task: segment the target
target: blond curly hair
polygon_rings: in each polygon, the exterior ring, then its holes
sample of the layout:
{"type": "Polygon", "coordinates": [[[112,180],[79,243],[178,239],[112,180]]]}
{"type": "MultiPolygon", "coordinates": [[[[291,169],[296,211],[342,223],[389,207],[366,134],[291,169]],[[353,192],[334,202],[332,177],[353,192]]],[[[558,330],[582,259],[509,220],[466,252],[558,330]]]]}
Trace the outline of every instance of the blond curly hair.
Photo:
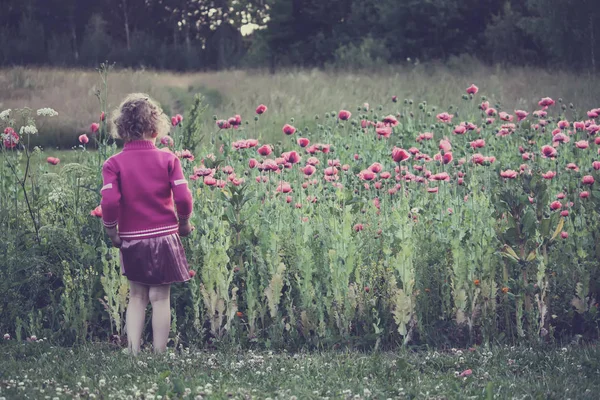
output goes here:
{"type": "Polygon", "coordinates": [[[118,108],[113,112],[111,122],[112,127],[111,132],[113,137],[121,139],[127,142],[136,140],[149,139],[156,133],[159,140],[170,132],[170,123],[169,119],[165,114],[159,104],[144,93],[134,93],[127,96],[118,108]]]}

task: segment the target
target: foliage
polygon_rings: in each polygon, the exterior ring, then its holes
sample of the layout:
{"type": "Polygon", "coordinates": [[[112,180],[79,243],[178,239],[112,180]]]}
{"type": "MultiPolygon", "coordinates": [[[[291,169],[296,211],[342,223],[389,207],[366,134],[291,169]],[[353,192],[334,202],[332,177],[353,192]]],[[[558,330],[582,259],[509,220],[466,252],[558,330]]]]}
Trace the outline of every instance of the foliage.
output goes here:
{"type": "MultiPolygon", "coordinates": [[[[372,108],[364,103],[353,112],[324,112],[311,124],[287,136],[267,121],[271,108],[256,116],[253,124],[244,124],[235,117],[219,121],[192,155],[183,151],[197,143],[203,108],[199,97],[172,130],[173,143],[162,141],[180,156],[194,195],[195,207],[192,221],[198,230],[184,242],[191,268],[199,272],[192,282],[173,287],[173,343],[212,346],[219,344],[266,348],[385,348],[422,344],[442,346],[527,342],[532,344],[598,337],[598,273],[600,192],[596,189],[600,175],[596,149],[598,110],[583,111],[551,99],[542,100],[544,109],[528,115],[499,106],[491,107],[479,93],[470,93],[443,114],[437,106],[407,99],[372,108]],[[274,152],[269,155],[256,151],[264,145],[274,152]],[[263,137],[281,137],[281,141],[269,143],[263,137]]],[[[5,302],[0,303],[0,330],[22,339],[35,335],[66,343],[103,339],[123,343],[123,318],[127,296],[126,280],[119,274],[118,251],[108,248],[98,216],[101,163],[118,150],[108,137],[106,121],[101,119],[88,137],[99,149],[90,152],[84,144],[73,152],[73,162],[60,164],[37,148],[30,150],[29,137],[36,134],[35,123],[54,111],[25,109],[2,112],[3,131],[0,176],[0,224],[6,238],[0,248],[0,288],[5,302]]],[[[107,110],[108,66],[102,66],[97,94],[101,110],[107,110]]]]}
{"type": "Polygon", "coordinates": [[[554,0],[427,0],[327,0],[243,0],[196,1],[182,0],[104,0],[84,3],[74,0],[6,0],[0,20],[0,65],[29,65],[92,66],[106,59],[122,66],[176,70],[223,69],[241,66],[269,66],[273,70],[279,67],[314,66],[321,67],[333,64],[362,68],[384,62],[403,63],[409,60],[447,60],[454,55],[471,54],[487,62],[561,67],[597,72],[600,30],[595,22],[600,16],[595,0],[554,0]]]}

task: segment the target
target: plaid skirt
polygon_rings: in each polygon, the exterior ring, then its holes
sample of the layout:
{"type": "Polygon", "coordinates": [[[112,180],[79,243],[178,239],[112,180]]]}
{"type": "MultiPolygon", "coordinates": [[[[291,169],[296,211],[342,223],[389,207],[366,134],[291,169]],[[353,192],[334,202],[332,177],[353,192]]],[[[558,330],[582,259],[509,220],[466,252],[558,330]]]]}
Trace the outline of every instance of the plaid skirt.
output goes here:
{"type": "Polygon", "coordinates": [[[136,240],[123,240],[120,251],[121,267],[122,274],[127,277],[129,281],[151,286],[171,284],[190,280],[189,268],[184,249],[179,236],[177,233],[159,237],[136,240]]]}

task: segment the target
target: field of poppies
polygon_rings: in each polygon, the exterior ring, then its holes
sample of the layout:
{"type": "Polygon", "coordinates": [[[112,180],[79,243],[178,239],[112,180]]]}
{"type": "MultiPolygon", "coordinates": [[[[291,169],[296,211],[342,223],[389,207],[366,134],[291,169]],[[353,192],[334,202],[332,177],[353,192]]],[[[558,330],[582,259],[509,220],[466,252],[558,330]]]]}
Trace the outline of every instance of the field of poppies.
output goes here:
{"type": "MultiPolygon", "coordinates": [[[[212,346],[229,344],[271,349],[348,347],[366,349],[414,345],[452,346],[476,344],[586,340],[598,337],[600,278],[600,194],[596,182],[600,177],[600,109],[581,109],[565,100],[539,96],[539,108],[524,110],[489,102],[474,83],[458,94],[454,107],[415,99],[381,98],[381,105],[358,104],[353,109],[322,112],[312,118],[302,115],[275,129],[269,121],[269,104],[258,104],[254,115],[215,116],[212,130],[206,131],[200,98],[182,115],[172,116],[172,133],[156,145],[181,157],[195,197],[194,234],[185,241],[188,258],[196,274],[192,281],[173,289],[173,344],[212,346]]],[[[109,112],[106,90],[99,90],[99,114],[65,164],[54,154],[28,145],[40,122],[57,114],[53,109],[4,110],[0,115],[2,146],[0,173],[0,224],[4,238],[0,245],[0,322],[5,340],[36,341],[44,337],[64,345],[96,340],[125,343],[124,318],[128,283],[119,273],[118,253],[103,234],[100,208],[101,164],[119,149],[109,137],[105,112],[109,112]]],[[[108,76],[104,73],[101,87],[106,89],[108,76]]]]}

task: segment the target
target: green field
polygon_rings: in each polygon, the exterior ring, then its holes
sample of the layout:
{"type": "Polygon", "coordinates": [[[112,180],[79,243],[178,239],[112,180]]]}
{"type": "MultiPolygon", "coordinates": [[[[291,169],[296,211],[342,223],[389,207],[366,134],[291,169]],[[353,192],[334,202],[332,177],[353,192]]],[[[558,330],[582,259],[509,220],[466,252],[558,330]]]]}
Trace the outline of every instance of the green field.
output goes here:
{"type": "MultiPolygon", "coordinates": [[[[447,66],[434,64],[382,67],[377,70],[354,71],[288,70],[273,75],[264,70],[232,71],[179,74],[166,72],[121,70],[110,72],[108,83],[108,110],[112,111],[127,94],[134,92],[146,92],[159,101],[167,113],[185,113],[196,94],[202,94],[208,107],[201,129],[203,134],[209,136],[216,131],[213,116],[223,119],[239,114],[252,127],[255,107],[262,103],[269,107],[255,135],[267,140],[278,140],[281,126],[294,118],[297,128],[314,127],[316,117],[328,112],[346,109],[353,111],[367,102],[374,109],[391,101],[391,96],[397,96],[399,100],[412,99],[416,104],[423,101],[445,112],[450,105],[460,106],[460,93],[473,82],[488,96],[491,104],[498,104],[507,110],[530,109],[535,106],[540,97],[547,96],[576,104],[582,110],[597,107],[596,77],[566,72],[520,67],[503,68],[487,66],[472,62],[447,66]]],[[[77,144],[78,135],[88,132],[91,122],[98,122],[100,107],[94,94],[103,87],[98,73],[92,70],[13,68],[0,70],[0,111],[4,109],[53,107],[60,114],[38,126],[40,133],[35,142],[48,149],[57,147],[70,148],[77,144]]]]}
{"type": "Polygon", "coordinates": [[[100,344],[71,349],[54,347],[44,343],[5,344],[0,347],[0,399],[67,399],[71,398],[122,399],[269,399],[569,399],[596,399],[600,386],[600,352],[597,347],[533,348],[497,348],[492,351],[483,348],[455,350],[383,353],[336,352],[282,353],[243,351],[212,351],[183,349],[160,356],[144,353],[138,358],[131,358],[118,349],[100,344]]]}

